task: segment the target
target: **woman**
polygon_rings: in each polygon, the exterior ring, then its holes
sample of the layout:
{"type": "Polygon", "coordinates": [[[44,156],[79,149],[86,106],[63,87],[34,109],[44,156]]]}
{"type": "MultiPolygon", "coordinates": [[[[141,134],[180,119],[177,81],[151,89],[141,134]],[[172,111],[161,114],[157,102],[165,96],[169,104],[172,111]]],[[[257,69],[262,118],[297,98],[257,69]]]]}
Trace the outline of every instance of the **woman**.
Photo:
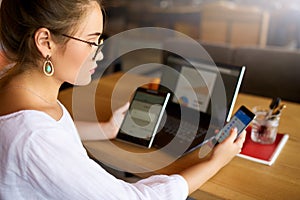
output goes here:
{"type": "MultiPolygon", "coordinates": [[[[15,65],[0,81],[0,186],[0,199],[163,199],[185,199],[189,193],[193,192],[225,165],[240,151],[245,138],[245,131],[239,138],[235,140],[237,134],[235,128],[231,132],[230,137],[216,147],[208,159],[176,175],[167,176],[163,175],[152,176],[132,184],[117,179],[109,174],[89,158],[81,143],[79,136],[70,116],[64,107],[57,99],[59,88],[63,82],[79,85],[87,85],[91,80],[91,75],[95,67],[95,61],[103,58],[100,48],[103,29],[103,17],[100,3],[96,0],[45,0],[41,1],[33,0],[2,0],[0,15],[0,40],[7,56],[15,65]]],[[[117,115],[121,113],[129,105],[125,105],[117,115]]],[[[109,137],[114,137],[116,131],[112,131],[109,137]]]]}

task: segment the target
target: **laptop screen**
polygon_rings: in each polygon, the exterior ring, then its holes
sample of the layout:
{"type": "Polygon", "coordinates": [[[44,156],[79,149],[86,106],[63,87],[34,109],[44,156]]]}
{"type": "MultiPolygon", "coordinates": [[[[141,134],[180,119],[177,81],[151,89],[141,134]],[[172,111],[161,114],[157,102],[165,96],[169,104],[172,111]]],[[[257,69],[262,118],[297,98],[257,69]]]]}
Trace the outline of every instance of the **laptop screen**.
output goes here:
{"type": "Polygon", "coordinates": [[[172,54],[166,58],[165,65],[170,66],[163,69],[161,80],[161,85],[173,92],[172,102],[197,111],[202,113],[211,114],[213,108],[224,111],[225,113],[225,120],[229,121],[244,73],[245,67],[234,66],[230,65],[209,63],[205,61],[189,60],[189,61],[172,54]],[[213,98],[225,98],[224,105],[218,105],[218,101],[212,101],[213,98]],[[224,88],[222,94],[220,88],[224,88]]]}

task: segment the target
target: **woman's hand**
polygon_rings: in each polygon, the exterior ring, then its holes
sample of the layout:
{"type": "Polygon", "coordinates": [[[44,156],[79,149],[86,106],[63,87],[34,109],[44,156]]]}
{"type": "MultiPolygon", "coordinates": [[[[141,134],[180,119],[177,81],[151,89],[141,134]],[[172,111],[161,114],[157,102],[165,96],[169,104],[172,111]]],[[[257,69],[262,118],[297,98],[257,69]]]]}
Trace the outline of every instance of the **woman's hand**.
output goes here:
{"type": "Polygon", "coordinates": [[[198,188],[214,175],[231,160],[234,156],[240,152],[243,145],[245,139],[246,131],[243,131],[238,138],[236,138],[237,134],[237,129],[231,129],[229,137],[215,147],[210,157],[206,160],[186,169],[180,173],[183,176],[187,182],[189,187],[189,193],[191,193],[198,189],[198,188]]]}
{"type": "Polygon", "coordinates": [[[125,114],[129,107],[129,102],[128,102],[113,112],[112,116],[108,122],[104,123],[100,123],[101,127],[102,128],[104,133],[108,136],[108,139],[112,139],[115,138],[120,128],[122,122],[124,118],[125,114]]]}
{"type": "Polygon", "coordinates": [[[127,103],[115,111],[114,111],[112,116],[108,122],[100,122],[102,123],[96,122],[78,121],[74,121],[82,141],[89,140],[102,140],[111,139],[115,138],[119,130],[121,124],[124,118],[125,113],[128,109],[129,107],[129,103],[127,103]]]}
{"type": "Polygon", "coordinates": [[[234,128],[232,130],[231,128],[230,134],[223,142],[217,145],[213,151],[212,156],[211,154],[211,159],[216,161],[217,163],[218,161],[218,165],[222,166],[222,167],[226,165],[236,154],[240,153],[241,150],[243,146],[243,144],[245,140],[246,133],[245,129],[237,138],[237,130],[238,129],[234,128]]]}

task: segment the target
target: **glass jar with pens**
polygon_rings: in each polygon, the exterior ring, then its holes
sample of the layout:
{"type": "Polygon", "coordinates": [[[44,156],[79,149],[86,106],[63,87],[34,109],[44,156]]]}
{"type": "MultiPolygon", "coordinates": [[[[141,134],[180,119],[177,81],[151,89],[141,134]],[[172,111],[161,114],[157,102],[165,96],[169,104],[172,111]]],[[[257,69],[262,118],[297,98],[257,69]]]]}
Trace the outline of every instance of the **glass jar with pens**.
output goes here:
{"type": "Polygon", "coordinates": [[[252,141],[263,144],[273,144],[276,139],[279,124],[281,112],[286,106],[285,104],[281,104],[281,99],[279,98],[274,98],[268,109],[264,108],[260,106],[253,107],[253,111],[256,116],[252,123],[252,127],[251,136],[252,141]]]}

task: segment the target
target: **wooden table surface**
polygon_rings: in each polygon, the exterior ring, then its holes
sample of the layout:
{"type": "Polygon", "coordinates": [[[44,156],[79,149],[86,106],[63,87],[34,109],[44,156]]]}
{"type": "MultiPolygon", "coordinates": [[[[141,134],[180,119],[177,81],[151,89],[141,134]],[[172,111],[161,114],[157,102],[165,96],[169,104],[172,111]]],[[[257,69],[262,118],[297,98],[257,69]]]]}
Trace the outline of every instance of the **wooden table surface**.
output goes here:
{"type": "MultiPolygon", "coordinates": [[[[300,158],[299,154],[300,146],[300,104],[289,102],[283,102],[288,105],[282,114],[279,127],[279,132],[284,133],[288,133],[290,137],[276,161],[272,166],[268,166],[250,161],[242,158],[236,157],[226,166],[194,193],[190,196],[196,199],[240,199],[244,200],[265,199],[300,199],[300,158]]],[[[156,173],[169,174],[177,173],[199,161],[198,150],[194,151],[187,155],[176,160],[172,157],[163,153],[156,154],[155,150],[142,149],[139,147],[118,141],[113,140],[111,141],[85,141],[84,144],[88,150],[96,159],[122,170],[132,172],[138,174],[143,177],[156,173]]],[[[95,81],[89,86],[82,87],[81,91],[88,91],[88,88],[97,87],[94,97],[94,111],[100,121],[108,119],[111,114],[111,110],[127,101],[136,87],[151,81],[151,77],[142,79],[134,75],[130,75],[124,78],[120,72],[103,78],[99,82],[95,81]],[[117,99],[115,105],[110,102],[110,98],[117,99]],[[121,95],[116,97],[112,90],[121,95]],[[121,84],[115,84],[120,82],[122,76],[121,84]]],[[[245,105],[250,108],[259,105],[267,107],[270,103],[272,99],[244,94],[239,94],[235,106],[235,110],[241,105],[245,105]]],[[[68,89],[59,93],[59,99],[72,114],[75,111],[74,106],[74,90],[68,89]]],[[[89,120],[89,111],[82,109],[87,114],[82,114],[81,119],[89,120]]],[[[90,103],[87,96],[80,101],[81,106],[90,103]]]]}

